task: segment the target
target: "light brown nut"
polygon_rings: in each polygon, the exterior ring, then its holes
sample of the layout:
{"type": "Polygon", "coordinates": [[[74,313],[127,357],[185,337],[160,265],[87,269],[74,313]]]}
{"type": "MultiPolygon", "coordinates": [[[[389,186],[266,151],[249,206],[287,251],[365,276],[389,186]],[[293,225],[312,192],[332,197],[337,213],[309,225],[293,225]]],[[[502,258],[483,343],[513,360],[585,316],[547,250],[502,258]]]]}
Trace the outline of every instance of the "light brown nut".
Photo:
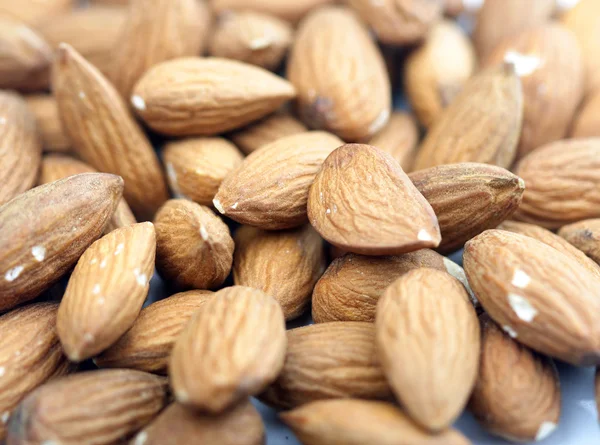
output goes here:
{"type": "Polygon", "coordinates": [[[476,313],[462,284],[446,272],[425,268],[410,271],[393,282],[386,290],[378,303],[375,323],[377,348],[384,371],[396,396],[406,411],[416,422],[432,432],[438,432],[450,426],[463,411],[476,380],[477,376],[480,348],[480,331],[476,313]]]}
{"type": "Polygon", "coordinates": [[[425,127],[429,127],[438,119],[442,112],[451,102],[474,72],[476,65],[476,59],[472,44],[467,35],[457,23],[445,20],[434,25],[428,33],[424,44],[412,53],[406,61],[404,82],[407,95],[418,119],[425,127]]]}
{"type": "Polygon", "coordinates": [[[213,202],[216,209],[222,214],[240,223],[271,230],[278,230],[299,227],[307,222],[307,202],[310,187],[323,163],[329,154],[343,143],[338,137],[325,132],[307,132],[278,139],[249,155],[239,167],[226,177],[221,184],[213,202]]]}
{"type": "Polygon", "coordinates": [[[570,137],[575,138],[600,137],[600,89],[597,91],[587,96],[585,101],[579,110],[573,122],[570,133],[570,137]]]}
{"type": "Polygon", "coordinates": [[[209,46],[209,54],[213,56],[237,60],[255,65],[271,70],[276,70],[281,64],[293,39],[293,29],[290,24],[283,20],[273,16],[250,11],[242,11],[238,12],[228,12],[221,15],[213,32],[209,46]]]}
{"type": "Polygon", "coordinates": [[[374,325],[370,323],[346,322],[336,322],[305,326],[287,331],[288,345],[284,367],[278,378],[259,398],[266,403],[277,408],[290,409],[317,400],[342,398],[391,399],[391,392],[377,356],[374,325]]]}
{"type": "Polygon", "coordinates": [[[551,24],[526,30],[503,41],[483,62],[483,66],[495,66],[509,61],[513,63],[522,83],[524,102],[524,109],[522,131],[517,158],[521,158],[533,150],[545,144],[565,137],[576,110],[583,96],[584,80],[584,73],[582,56],[576,39],[570,31],[561,25],[551,24]]]}
{"type": "Polygon", "coordinates": [[[59,304],[51,303],[37,303],[16,309],[0,317],[0,376],[0,440],[5,439],[6,429],[6,424],[12,411],[27,394],[50,379],[66,374],[70,368],[67,360],[63,353],[56,331],[56,314],[59,304]]]}
{"type": "Polygon", "coordinates": [[[234,242],[230,235],[227,225],[207,207],[182,199],[168,200],[157,214],[154,221],[157,237],[156,267],[163,278],[174,281],[177,285],[188,288],[209,289],[220,286],[225,280],[229,274],[233,260],[234,242]]]}
{"type": "Polygon", "coordinates": [[[34,115],[44,151],[57,152],[65,152],[70,151],[71,143],[62,126],[55,98],[52,95],[41,94],[37,95],[24,96],[30,111],[34,115]]]}
{"type": "Polygon", "coordinates": [[[100,236],[121,197],[123,182],[121,178],[108,174],[91,173],[74,176],[35,188],[19,196],[0,208],[0,283],[0,311],[4,311],[36,297],[61,277],[79,258],[90,244],[100,236]]]}
{"type": "Polygon", "coordinates": [[[490,432],[511,441],[525,442],[542,440],[550,435],[558,425],[561,409],[560,384],[556,368],[552,360],[535,353],[525,346],[521,345],[511,337],[512,332],[505,333],[485,314],[480,317],[482,333],[481,355],[478,378],[469,403],[469,409],[484,428],[490,432]]]}
{"type": "Polygon", "coordinates": [[[269,114],[296,95],[294,87],[287,81],[259,67],[228,59],[214,58],[181,58],[159,64],[147,71],[134,88],[131,102],[136,112],[148,126],[159,133],[176,136],[197,135],[213,135],[240,128],[269,114]]]}
{"type": "Polygon", "coordinates": [[[438,246],[441,239],[437,218],[430,205],[414,186],[397,162],[391,155],[369,145],[347,144],[332,152],[324,162],[310,189],[308,201],[308,215],[311,223],[324,239],[345,250],[368,255],[393,255],[438,246]]]}
{"type": "Polygon", "coordinates": [[[442,236],[438,251],[448,253],[461,248],[465,242],[487,229],[495,228],[498,224],[512,215],[517,209],[521,201],[525,188],[525,183],[521,178],[500,167],[474,163],[462,163],[435,167],[414,172],[409,175],[410,179],[431,205],[438,219],[442,236]]]}
{"type": "Polygon", "coordinates": [[[0,0],[0,15],[11,17],[24,22],[30,25],[34,25],[42,22],[61,12],[73,7],[76,0],[25,0],[18,2],[11,0],[0,0]]]}
{"type": "Polygon", "coordinates": [[[429,434],[416,425],[398,408],[391,404],[381,402],[351,399],[341,399],[339,400],[326,400],[313,402],[290,411],[284,412],[280,416],[285,423],[291,428],[304,445],[330,445],[334,444],[355,445],[363,445],[369,443],[381,445],[470,445],[469,441],[460,433],[455,430],[450,429],[436,435],[429,434]]]}
{"type": "Polygon", "coordinates": [[[311,10],[316,9],[320,6],[333,2],[333,0],[300,0],[292,1],[270,0],[213,0],[211,5],[217,13],[221,13],[229,11],[238,11],[249,10],[269,14],[291,22],[297,22],[311,10]]]}
{"type": "Polygon", "coordinates": [[[525,181],[526,188],[521,205],[515,214],[515,218],[522,221],[537,224],[550,229],[556,229],[564,225],[587,219],[600,217],[600,138],[590,138],[559,141],[549,144],[534,151],[523,159],[516,168],[516,174],[525,181]]]}
{"type": "Polygon", "coordinates": [[[235,235],[235,247],[233,274],[235,284],[260,289],[278,301],[282,308],[286,320],[290,320],[302,315],[310,302],[314,286],[324,270],[325,262],[322,239],[310,225],[293,230],[276,232],[265,231],[248,226],[244,226],[238,229],[235,235]]]}
{"type": "Polygon", "coordinates": [[[600,278],[572,257],[530,237],[500,230],[488,230],[466,243],[464,257],[464,268],[472,289],[486,311],[500,326],[516,335],[520,342],[539,352],[576,365],[600,364],[600,278]]]}
{"type": "Polygon", "coordinates": [[[165,163],[170,188],[177,197],[185,197],[203,205],[211,206],[218,189],[223,180],[243,162],[243,156],[235,146],[224,138],[193,138],[170,142],[166,144],[163,150],[163,159],[165,163]]]}
{"type": "Polygon", "coordinates": [[[142,130],[136,122],[115,89],[97,69],[90,64],[69,45],[61,44],[54,64],[53,89],[64,128],[72,143],[73,151],[85,161],[98,170],[114,173],[122,176],[125,182],[124,196],[133,210],[140,219],[150,218],[167,198],[166,183],[157,156],[142,130]]]}
{"type": "Polygon", "coordinates": [[[25,101],[17,93],[6,91],[0,91],[0,156],[1,160],[0,165],[0,206],[34,186],[41,161],[41,141],[37,133],[35,117],[29,110],[25,101]]]}
{"type": "Polygon", "coordinates": [[[600,219],[588,219],[562,227],[559,232],[559,235],[571,244],[584,253],[590,258],[597,263],[600,264],[600,219]]]}
{"type": "Polygon", "coordinates": [[[398,162],[405,172],[410,171],[416,155],[416,150],[419,138],[419,130],[416,122],[412,115],[402,111],[396,111],[392,113],[388,122],[378,133],[369,140],[368,144],[376,147],[392,155],[398,162]]]}
{"type": "Polygon", "coordinates": [[[213,414],[221,413],[246,398],[262,391],[278,376],[283,366],[287,342],[283,312],[276,300],[259,290],[241,286],[233,286],[217,292],[188,323],[175,344],[169,366],[169,373],[174,394],[179,403],[213,414]]]}
{"type": "Polygon", "coordinates": [[[46,444],[50,441],[66,445],[80,445],[84,443],[92,443],[98,445],[109,445],[118,443],[143,427],[157,415],[168,402],[167,383],[165,378],[133,370],[101,370],[80,373],[62,378],[42,386],[25,398],[11,418],[9,426],[7,445],[27,444],[36,445],[46,444]]]}
{"type": "Polygon", "coordinates": [[[260,414],[249,401],[243,401],[231,410],[227,411],[219,416],[205,415],[197,413],[176,403],[170,405],[131,441],[129,445],[163,445],[167,444],[172,445],[208,444],[229,445],[265,445],[265,435],[264,426],[260,414]]]}
{"type": "Polygon", "coordinates": [[[348,141],[356,141],[371,137],[384,127],[388,120],[391,112],[391,101],[390,82],[382,55],[364,26],[350,10],[339,7],[323,7],[310,14],[301,24],[297,33],[287,67],[287,75],[298,91],[297,104],[300,117],[310,128],[327,130],[348,141]]]}
{"type": "Polygon", "coordinates": [[[419,149],[413,170],[419,170],[439,165],[463,162],[476,162],[492,164],[506,168],[510,167],[515,157],[520,135],[523,116],[523,96],[521,82],[515,71],[515,66],[510,62],[501,67],[485,70],[468,80],[461,91],[446,109],[440,115],[427,134],[419,149]]]}
{"type": "Polygon", "coordinates": [[[126,368],[162,374],[166,374],[167,368],[173,345],[183,329],[194,313],[200,309],[206,302],[212,298],[212,292],[201,290],[193,290],[180,293],[154,303],[143,309],[130,329],[119,340],[100,355],[94,359],[94,363],[101,368],[126,368]]]}

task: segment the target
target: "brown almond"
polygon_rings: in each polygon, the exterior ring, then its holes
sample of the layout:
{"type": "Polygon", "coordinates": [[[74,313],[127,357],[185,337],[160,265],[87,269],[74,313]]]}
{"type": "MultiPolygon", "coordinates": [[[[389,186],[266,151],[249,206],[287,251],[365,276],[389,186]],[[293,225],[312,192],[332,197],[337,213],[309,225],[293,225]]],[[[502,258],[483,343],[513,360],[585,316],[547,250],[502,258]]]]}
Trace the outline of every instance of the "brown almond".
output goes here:
{"type": "Polygon", "coordinates": [[[280,306],[274,299],[259,290],[241,286],[233,286],[217,292],[188,323],[175,344],[169,366],[169,373],[175,397],[179,403],[215,414],[222,412],[247,397],[261,392],[277,377],[283,366],[286,348],[285,320],[280,306]]]}
{"type": "Polygon", "coordinates": [[[297,0],[292,2],[277,0],[212,0],[211,6],[218,13],[233,11],[248,10],[260,12],[272,15],[291,22],[297,22],[310,11],[328,3],[332,3],[333,0],[297,0]]]}
{"type": "Polygon", "coordinates": [[[70,151],[71,143],[63,128],[55,98],[52,95],[40,94],[27,96],[25,98],[30,111],[35,117],[37,128],[41,138],[42,147],[45,151],[56,152],[65,152],[70,151]]]}
{"type": "Polygon", "coordinates": [[[0,0],[0,15],[10,17],[24,22],[29,25],[33,25],[38,24],[74,6],[76,0],[25,0],[17,2],[13,0],[0,0]]]}
{"type": "Polygon", "coordinates": [[[390,82],[382,55],[369,34],[366,28],[352,11],[339,7],[323,7],[310,14],[299,26],[287,67],[287,75],[298,91],[297,104],[300,117],[310,128],[327,130],[348,141],[356,141],[371,137],[384,127],[388,120],[391,112],[391,101],[390,82]]]}
{"type": "Polygon", "coordinates": [[[167,198],[166,184],[157,156],[142,130],[133,118],[115,89],[97,69],[89,63],[70,46],[61,43],[54,66],[53,81],[53,89],[64,128],[72,142],[73,151],[85,161],[98,170],[114,173],[122,176],[125,182],[124,197],[140,219],[150,218],[167,198]]]}
{"type": "Polygon", "coordinates": [[[310,225],[293,230],[276,232],[265,231],[248,226],[244,226],[238,229],[234,237],[236,247],[234,257],[233,276],[235,284],[260,289],[278,301],[282,308],[286,320],[290,320],[302,315],[310,302],[314,286],[324,270],[325,262],[322,239],[310,225]]]}
{"type": "Polygon", "coordinates": [[[36,297],[61,277],[79,258],[90,244],[100,236],[120,199],[123,187],[123,179],[109,174],[89,173],[74,176],[35,188],[19,196],[0,208],[0,277],[0,312],[36,297]]]}
{"type": "Polygon", "coordinates": [[[600,264],[600,219],[588,219],[562,227],[558,233],[563,238],[578,249],[584,253],[590,258],[597,263],[600,264]]]}
{"type": "Polygon", "coordinates": [[[434,212],[430,205],[414,186],[395,159],[391,155],[369,145],[347,144],[332,152],[324,162],[310,189],[308,201],[308,215],[311,223],[324,239],[345,250],[368,255],[389,255],[411,252],[422,248],[437,247],[441,239],[438,223],[434,212]]]}
{"type": "Polygon", "coordinates": [[[392,155],[398,162],[405,172],[410,171],[416,155],[416,150],[419,138],[419,131],[416,121],[409,113],[401,111],[396,111],[392,113],[388,122],[374,137],[369,140],[368,144],[376,147],[392,155]]]}
{"type": "Polygon", "coordinates": [[[134,88],[131,102],[136,112],[148,126],[159,133],[176,136],[199,135],[213,135],[240,128],[271,113],[296,95],[294,87],[287,81],[259,67],[228,59],[214,58],[182,58],[158,64],[145,73],[134,88]]]}
{"type": "Polygon", "coordinates": [[[549,436],[557,427],[561,410],[560,384],[556,368],[552,360],[536,353],[511,338],[512,331],[504,332],[485,314],[480,317],[482,333],[479,375],[469,403],[469,409],[484,428],[490,432],[511,441],[525,442],[542,440],[549,436]]]}
{"type": "Polygon", "coordinates": [[[234,243],[226,224],[207,207],[182,199],[168,200],[157,214],[154,221],[157,239],[156,267],[163,278],[174,281],[177,285],[190,288],[209,289],[220,286],[228,276],[232,266],[233,259],[234,243]]]}
{"type": "Polygon", "coordinates": [[[600,88],[598,91],[588,96],[578,112],[573,123],[570,133],[570,138],[577,138],[600,137],[600,88]]]}

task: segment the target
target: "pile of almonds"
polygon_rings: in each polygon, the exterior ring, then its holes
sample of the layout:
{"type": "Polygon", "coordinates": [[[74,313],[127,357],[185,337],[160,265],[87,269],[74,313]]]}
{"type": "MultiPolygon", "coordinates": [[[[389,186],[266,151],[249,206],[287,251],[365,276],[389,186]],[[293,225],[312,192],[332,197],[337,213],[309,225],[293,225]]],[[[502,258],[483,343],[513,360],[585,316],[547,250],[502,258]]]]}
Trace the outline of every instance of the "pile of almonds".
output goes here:
{"type": "MultiPolygon", "coordinates": [[[[113,0],[0,0],[0,441],[10,445],[184,445],[264,445],[265,427],[250,397],[282,410],[279,415],[304,445],[463,445],[471,442],[451,426],[466,408],[489,433],[520,442],[544,439],[559,425],[561,394],[554,358],[580,367],[600,364],[600,2],[543,0],[113,0]],[[169,296],[144,307],[155,267],[169,296]],[[402,90],[412,111],[396,111],[391,104],[402,90]],[[464,248],[463,267],[444,256],[464,248]],[[313,324],[285,330],[288,320],[298,327],[312,310],[313,324]]],[[[600,371],[595,386],[600,397],[600,371]]]]}

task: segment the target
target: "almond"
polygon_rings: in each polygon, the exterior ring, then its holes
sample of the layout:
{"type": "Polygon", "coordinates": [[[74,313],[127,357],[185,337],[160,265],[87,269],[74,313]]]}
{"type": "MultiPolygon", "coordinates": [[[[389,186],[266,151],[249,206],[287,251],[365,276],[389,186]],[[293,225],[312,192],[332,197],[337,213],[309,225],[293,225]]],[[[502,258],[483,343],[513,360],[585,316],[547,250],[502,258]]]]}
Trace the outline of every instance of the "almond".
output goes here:
{"type": "Polygon", "coordinates": [[[308,225],[295,230],[276,232],[265,231],[247,226],[239,228],[235,235],[235,248],[233,275],[235,284],[260,289],[280,303],[286,320],[297,318],[305,311],[310,301],[313,288],[323,271],[325,263],[322,238],[308,225]]]}
{"type": "Polygon", "coordinates": [[[494,434],[512,441],[525,442],[542,440],[551,434],[557,426],[560,417],[561,403],[560,384],[556,368],[552,360],[537,354],[526,347],[521,345],[511,338],[512,330],[505,334],[486,314],[480,317],[482,332],[482,347],[479,374],[469,405],[469,409],[484,428],[494,434]]]}
{"type": "Polygon", "coordinates": [[[324,161],[333,150],[344,143],[338,138],[326,132],[307,132],[278,139],[249,155],[239,167],[226,177],[221,184],[213,202],[216,209],[224,215],[238,222],[270,230],[278,230],[297,227],[307,223],[307,204],[309,189],[324,161]]]}
{"type": "Polygon", "coordinates": [[[514,334],[519,342],[539,352],[576,365],[586,365],[600,363],[600,320],[598,316],[600,312],[600,278],[572,257],[564,254],[541,242],[526,236],[499,230],[489,230],[474,238],[465,245],[464,268],[472,289],[486,311],[498,324],[514,334]]]}
{"type": "Polygon", "coordinates": [[[411,173],[409,177],[416,187],[430,203],[438,219],[442,236],[442,240],[438,250],[442,252],[452,252],[462,247],[465,242],[487,229],[494,228],[501,222],[511,216],[517,209],[522,199],[525,183],[521,178],[500,167],[474,163],[460,163],[462,164],[443,165],[411,173]]]}
{"type": "Polygon", "coordinates": [[[412,422],[401,410],[391,404],[373,401],[347,399],[345,400],[326,400],[313,402],[281,414],[281,418],[294,432],[304,445],[329,445],[334,444],[355,445],[362,445],[370,443],[381,445],[468,445],[470,442],[456,430],[447,430],[437,435],[430,435],[412,422]]]}
{"type": "Polygon", "coordinates": [[[17,2],[13,0],[0,0],[0,15],[12,17],[25,23],[30,25],[37,24],[53,16],[74,6],[76,0],[25,0],[17,2]]]}
{"type": "Polygon", "coordinates": [[[526,183],[526,188],[521,205],[515,215],[516,219],[540,225],[550,229],[556,229],[564,225],[587,219],[600,217],[600,138],[558,141],[539,148],[524,158],[517,167],[516,172],[526,183]]]}
{"type": "Polygon", "coordinates": [[[37,134],[37,130],[35,118],[28,108],[24,100],[14,92],[0,91],[0,156],[3,160],[0,164],[0,178],[2,178],[2,185],[0,189],[0,206],[34,186],[41,159],[41,141],[37,134]]]}
{"type": "Polygon", "coordinates": [[[523,116],[523,97],[521,83],[515,71],[515,64],[507,63],[502,67],[485,70],[468,80],[461,91],[452,102],[439,116],[430,129],[420,147],[413,169],[418,170],[444,164],[464,162],[476,162],[492,164],[507,168],[512,164],[521,132],[521,127],[523,116]]]}
{"type": "Polygon", "coordinates": [[[571,244],[584,253],[590,258],[597,263],[600,264],[600,219],[589,219],[565,226],[560,229],[559,235],[571,244]]]}
{"type": "Polygon", "coordinates": [[[198,311],[187,325],[175,344],[169,366],[169,374],[177,402],[215,414],[220,413],[249,396],[259,393],[277,377],[284,363],[286,345],[285,322],[282,310],[276,301],[261,291],[242,286],[233,286],[219,291],[198,311]]]}
{"type": "Polygon", "coordinates": [[[242,127],[271,113],[296,95],[294,87],[287,81],[259,67],[232,60],[217,58],[182,58],[158,64],[149,70],[140,80],[134,89],[131,101],[137,113],[149,127],[162,134],[178,136],[193,135],[213,135],[242,127]]]}
{"type": "Polygon", "coordinates": [[[576,110],[583,96],[584,76],[582,55],[575,37],[570,31],[561,25],[550,24],[526,30],[503,41],[483,62],[484,67],[505,64],[507,60],[513,63],[522,83],[524,102],[523,127],[518,150],[518,158],[547,143],[563,138],[567,132],[576,110]]]}
{"type": "Polygon", "coordinates": [[[328,3],[332,3],[332,0],[298,0],[291,2],[276,0],[212,0],[211,5],[216,12],[219,13],[231,11],[248,10],[260,12],[272,15],[291,22],[297,22],[310,11],[328,3]]]}
{"type": "Polygon", "coordinates": [[[368,144],[376,147],[392,155],[398,162],[405,172],[410,171],[415,158],[417,145],[419,138],[419,131],[416,121],[410,114],[400,111],[396,111],[392,113],[388,122],[374,137],[369,140],[368,144]]]}
{"type": "Polygon", "coordinates": [[[131,328],[115,343],[93,361],[100,367],[121,368],[127,368],[162,374],[166,374],[168,363],[173,345],[186,324],[191,318],[193,314],[212,298],[212,291],[194,290],[180,293],[154,303],[142,310],[131,328]]]}
{"type": "Polygon", "coordinates": [[[208,208],[183,199],[168,200],[157,214],[154,221],[157,238],[157,252],[156,263],[159,273],[166,279],[174,281],[178,286],[208,289],[220,286],[228,276],[232,266],[233,258],[234,242],[230,235],[227,225],[208,208]]]}
{"type": "Polygon", "coordinates": [[[288,344],[284,367],[277,379],[260,397],[265,403],[280,408],[290,409],[316,400],[342,398],[387,399],[391,397],[390,389],[382,370],[376,351],[374,326],[369,323],[347,322],[336,322],[302,327],[287,331],[288,344]]]}
{"type": "Polygon", "coordinates": [[[220,16],[209,45],[209,54],[213,56],[237,60],[255,65],[271,70],[278,69],[292,41],[293,35],[293,30],[290,24],[276,17],[250,11],[224,13],[220,16]]]}
{"type": "Polygon", "coordinates": [[[308,215],[311,223],[324,239],[334,245],[351,252],[372,255],[386,255],[404,253],[430,247],[437,247],[441,238],[436,217],[430,205],[414,186],[393,157],[387,153],[369,145],[347,144],[333,151],[324,162],[311,187],[308,200],[308,215]]]}
{"type": "Polygon", "coordinates": [[[298,91],[297,105],[300,117],[310,128],[327,130],[346,140],[355,141],[371,137],[384,127],[389,118],[391,110],[391,101],[390,82],[382,55],[364,26],[350,10],[339,7],[323,7],[310,14],[301,24],[297,32],[287,68],[287,75],[298,91]]]}
{"type": "Polygon", "coordinates": [[[588,96],[585,102],[578,112],[573,123],[572,128],[570,133],[570,137],[575,138],[600,137],[600,88],[598,91],[588,96]]]}
{"type": "Polygon", "coordinates": [[[35,117],[37,128],[41,138],[42,146],[45,151],[58,152],[65,152],[70,151],[71,143],[63,128],[55,98],[50,95],[41,94],[37,95],[26,96],[25,99],[30,111],[35,117]]]}
{"type": "Polygon", "coordinates": [[[48,380],[67,373],[69,369],[68,362],[62,351],[56,331],[56,314],[59,304],[51,303],[37,303],[14,310],[0,317],[0,376],[0,414],[0,440],[4,439],[6,432],[6,424],[12,411],[27,394],[48,380]]]}
{"type": "Polygon", "coordinates": [[[167,403],[167,382],[165,378],[133,370],[101,370],[85,372],[62,378],[42,386],[25,398],[11,418],[8,433],[7,445],[27,444],[36,445],[52,442],[68,445],[79,445],[85,443],[104,445],[119,443],[151,421],[167,403]]]}
{"type": "Polygon", "coordinates": [[[19,196],[0,208],[0,278],[0,311],[4,311],[36,297],[61,277],[75,263],[90,244],[99,237],[112,214],[121,196],[123,182],[121,178],[108,174],[91,173],[74,176],[35,188],[19,196]]]}
{"type": "Polygon", "coordinates": [[[186,197],[202,205],[210,206],[220,185],[226,177],[242,163],[244,157],[235,146],[224,138],[195,138],[170,142],[165,145],[163,152],[163,157],[166,167],[169,184],[174,194],[186,197]]]}

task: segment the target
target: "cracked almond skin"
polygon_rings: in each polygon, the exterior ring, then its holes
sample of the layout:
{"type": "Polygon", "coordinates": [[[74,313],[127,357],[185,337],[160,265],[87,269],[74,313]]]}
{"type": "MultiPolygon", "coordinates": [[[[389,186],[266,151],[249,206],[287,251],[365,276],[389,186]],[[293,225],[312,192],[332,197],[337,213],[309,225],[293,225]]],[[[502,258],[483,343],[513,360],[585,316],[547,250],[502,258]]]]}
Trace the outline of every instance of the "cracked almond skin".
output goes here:
{"type": "Polygon", "coordinates": [[[535,239],[522,235],[500,230],[488,230],[466,243],[464,255],[464,268],[472,289],[485,310],[498,324],[516,335],[519,342],[543,354],[580,366],[600,364],[600,278],[575,259],[535,239]]]}
{"type": "Polygon", "coordinates": [[[73,151],[83,160],[98,170],[121,175],[125,182],[124,197],[136,215],[142,220],[151,218],[168,197],[165,179],[158,159],[146,136],[131,114],[115,89],[98,70],[67,44],[60,44],[53,70],[53,88],[64,129],[71,140],[73,151]]]}
{"type": "Polygon", "coordinates": [[[186,324],[197,311],[208,301],[212,298],[212,292],[201,290],[194,290],[180,293],[156,302],[143,309],[132,326],[119,340],[100,355],[94,359],[94,363],[101,368],[121,368],[134,369],[161,374],[166,374],[173,345],[186,324]]]}
{"type": "Polygon", "coordinates": [[[167,443],[171,445],[207,444],[232,445],[265,445],[265,430],[262,419],[259,413],[249,400],[241,402],[232,409],[217,416],[205,415],[193,411],[177,403],[173,403],[168,407],[131,441],[129,445],[163,445],[167,443]]]}
{"type": "Polygon", "coordinates": [[[12,411],[27,394],[47,381],[59,376],[66,374],[70,371],[69,363],[63,353],[56,331],[56,315],[59,304],[53,303],[34,303],[14,310],[0,317],[0,373],[2,377],[0,381],[0,440],[5,439],[6,429],[6,424],[12,411]]]}
{"type": "Polygon", "coordinates": [[[37,129],[41,138],[43,150],[49,152],[66,152],[70,151],[71,142],[64,131],[60,118],[55,98],[51,95],[45,94],[25,95],[25,99],[30,110],[35,117],[37,129]]]}
{"type": "Polygon", "coordinates": [[[475,163],[462,163],[434,167],[410,173],[409,177],[415,186],[431,205],[438,219],[442,240],[437,250],[443,253],[452,252],[462,247],[465,242],[484,231],[495,227],[514,213],[521,202],[525,188],[525,183],[521,178],[500,167],[475,163]]]}
{"type": "Polygon", "coordinates": [[[480,348],[480,331],[476,313],[464,288],[459,281],[446,272],[424,268],[420,268],[408,272],[396,280],[386,289],[377,306],[375,325],[376,333],[376,344],[383,369],[396,396],[407,413],[420,425],[432,432],[442,431],[450,426],[462,412],[467,402],[477,377],[480,348]]]}
{"type": "Polygon", "coordinates": [[[297,103],[298,113],[302,121],[311,128],[329,131],[348,141],[356,141],[370,138],[385,126],[391,113],[391,92],[390,82],[382,55],[369,34],[368,30],[351,10],[340,7],[326,6],[311,13],[299,26],[289,59],[287,69],[287,76],[298,91],[297,103]]]}
{"type": "Polygon", "coordinates": [[[149,281],[153,274],[156,248],[156,235],[152,223],[144,222],[115,230],[91,245],[80,258],[71,276],[66,290],[61,302],[57,318],[57,331],[66,354],[72,362],[79,362],[97,355],[113,344],[132,327],[141,309],[149,290],[149,281]]]}
{"type": "Polygon", "coordinates": [[[369,140],[368,145],[374,146],[392,155],[398,162],[404,171],[407,172],[411,170],[416,154],[416,150],[419,138],[419,130],[416,121],[413,116],[406,112],[400,111],[395,111],[391,115],[389,120],[385,127],[380,130],[374,137],[369,140]]]}
{"type": "Polygon", "coordinates": [[[562,227],[559,231],[558,234],[568,242],[586,255],[598,264],[600,264],[600,219],[588,219],[562,227]]]}
{"type": "Polygon", "coordinates": [[[372,323],[348,322],[335,322],[305,326],[287,331],[288,344],[284,366],[276,381],[259,396],[260,400],[276,408],[290,409],[316,400],[357,398],[366,399],[392,399],[392,394],[377,355],[375,340],[375,329],[372,323]]]}
{"type": "Polygon", "coordinates": [[[281,419],[291,428],[304,445],[363,445],[369,443],[374,443],[381,445],[470,445],[470,441],[457,431],[452,429],[448,429],[436,435],[429,434],[411,421],[409,417],[397,407],[389,403],[352,399],[314,401],[293,410],[280,414],[281,419]]]}
{"type": "Polygon", "coordinates": [[[79,445],[85,443],[100,445],[109,445],[120,443],[150,422],[168,404],[168,386],[166,378],[134,370],[95,370],[76,374],[58,379],[40,387],[28,395],[21,403],[10,420],[7,441],[7,445],[17,445],[21,444],[40,445],[55,443],[63,445],[79,445]]]}
{"type": "Polygon", "coordinates": [[[75,6],[75,0],[25,0],[20,2],[16,2],[12,0],[0,0],[0,15],[11,17],[24,22],[29,25],[36,25],[51,18],[56,15],[75,6]]]}
{"type": "Polygon", "coordinates": [[[336,246],[347,251],[368,255],[389,255],[405,253],[425,248],[437,247],[441,239],[437,218],[431,206],[415,187],[394,158],[389,154],[369,145],[347,144],[332,152],[324,162],[310,189],[308,201],[308,216],[311,223],[324,239],[336,246]]]}
{"type": "Polygon", "coordinates": [[[570,135],[571,138],[581,138],[600,137],[600,89],[585,98],[585,102],[578,111],[571,128],[570,135]]]}
{"type": "Polygon", "coordinates": [[[310,187],[327,156],[344,143],[339,138],[329,133],[316,131],[302,133],[278,139],[249,155],[238,168],[225,178],[221,184],[213,202],[216,209],[222,214],[240,223],[268,230],[279,230],[299,227],[307,222],[307,202],[310,187]]]}
{"type": "Polygon", "coordinates": [[[526,442],[542,440],[552,433],[558,424],[561,411],[561,401],[560,384],[557,370],[552,360],[536,353],[520,344],[507,333],[503,332],[485,313],[480,318],[482,333],[479,375],[469,403],[469,409],[481,425],[491,433],[511,441],[526,442]]]}
{"type": "Polygon", "coordinates": [[[191,319],[175,343],[169,365],[169,375],[176,400],[185,405],[212,414],[219,414],[248,397],[260,393],[277,377],[283,367],[287,343],[284,317],[280,305],[271,297],[259,290],[243,286],[233,286],[217,292],[191,319]]]}
{"type": "Polygon", "coordinates": [[[73,266],[89,245],[101,235],[119,200],[123,189],[123,180],[119,177],[111,174],[89,173],[74,176],[48,184],[40,186],[20,195],[0,208],[0,278],[0,312],[10,309],[22,303],[33,299],[53,284],[73,266]]]}
{"type": "Polygon", "coordinates": [[[0,91],[0,156],[2,160],[0,164],[0,178],[2,178],[2,185],[0,189],[0,206],[34,186],[40,165],[42,148],[41,141],[38,135],[35,117],[28,108],[26,103],[17,93],[6,91],[0,91]]]}
{"type": "Polygon", "coordinates": [[[431,127],[419,149],[413,170],[419,170],[439,165],[466,162],[474,162],[492,164],[508,169],[514,160],[521,132],[523,117],[524,101],[521,81],[516,73],[514,64],[506,63],[505,65],[484,70],[469,79],[463,86],[461,91],[441,114],[431,127]]]}
{"type": "Polygon", "coordinates": [[[249,10],[272,15],[293,23],[296,23],[312,10],[330,3],[334,0],[299,0],[291,2],[276,0],[212,0],[211,5],[216,13],[226,13],[232,11],[240,11],[249,10]]]}
{"type": "Polygon", "coordinates": [[[168,201],[158,212],[154,221],[157,237],[157,243],[156,266],[162,277],[173,282],[182,287],[204,289],[211,289],[219,286],[225,281],[231,269],[233,260],[234,242],[230,235],[227,225],[207,207],[182,199],[174,199],[168,201]]]}
{"type": "Polygon", "coordinates": [[[600,138],[590,138],[558,141],[537,149],[520,161],[515,172],[526,182],[526,188],[521,205],[515,214],[515,219],[539,225],[549,229],[557,229],[564,225],[574,223],[582,220],[600,217],[600,138]]]}
{"type": "Polygon", "coordinates": [[[286,320],[291,320],[303,314],[310,302],[314,286],[324,270],[325,264],[323,241],[310,225],[293,230],[272,232],[265,231],[248,226],[244,226],[238,229],[235,235],[235,246],[233,276],[235,284],[259,289],[271,296],[281,305],[286,320]]]}
{"type": "Polygon", "coordinates": [[[151,128],[159,133],[172,136],[209,136],[240,128],[262,118],[278,109],[283,104],[296,96],[295,87],[284,79],[260,67],[232,60],[212,57],[204,58],[189,58],[177,59],[161,63],[148,70],[135,86],[131,100],[133,107],[142,120],[151,128]]]}

